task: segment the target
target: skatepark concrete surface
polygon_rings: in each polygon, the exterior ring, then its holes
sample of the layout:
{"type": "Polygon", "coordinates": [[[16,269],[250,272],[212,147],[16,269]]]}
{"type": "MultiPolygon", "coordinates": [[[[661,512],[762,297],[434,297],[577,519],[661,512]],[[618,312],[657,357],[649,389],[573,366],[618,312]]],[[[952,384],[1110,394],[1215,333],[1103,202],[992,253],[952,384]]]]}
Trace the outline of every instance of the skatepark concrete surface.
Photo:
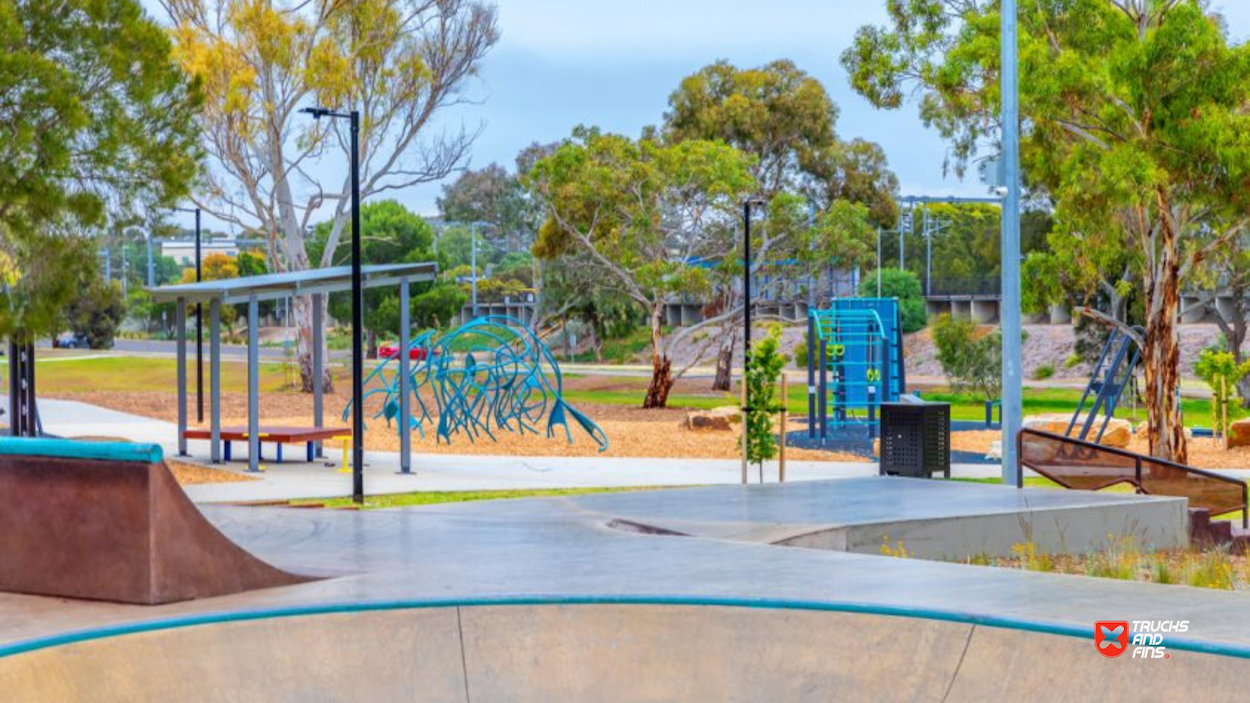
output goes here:
{"type": "MultiPolygon", "coordinates": [[[[1110,503],[1052,503],[1038,491],[885,478],[456,504],[366,512],[201,505],[209,520],[245,550],[285,570],[323,577],[310,583],[153,607],[0,594],[0,688],[6,701],[985,701],[1243,700],[1250,669],[1250,598],[1246,594],[1029,572],[781,545],[799,535],[843,525],[955,520],[954,516],[1009,514],[1037,522],[1066,509],[1079,517],[1110,503]],[[1167,659],[1104,658],[1093,645],[1095,621],[1189,620],[1186,634],[1166,637],[1167,659]]],[[[1124,495],[1111,502],[1166,513],[1177,501],[1124,495]]]]}

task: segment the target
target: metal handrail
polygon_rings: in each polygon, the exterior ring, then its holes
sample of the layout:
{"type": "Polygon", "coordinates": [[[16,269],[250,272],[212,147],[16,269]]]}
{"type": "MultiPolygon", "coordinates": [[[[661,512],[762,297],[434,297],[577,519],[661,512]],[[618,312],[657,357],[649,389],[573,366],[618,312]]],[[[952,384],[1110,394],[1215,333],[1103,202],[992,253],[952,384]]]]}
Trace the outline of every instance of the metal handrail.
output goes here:
{"type": "MultiPolygon", "coordinates": [[[[1023,441],[1025,434],[1052,440],[1133,460],[1135,473],[1132,483],[1141,494],[1151,494],[1142,484],[1142,470],[1143,460],[1168,468],[1239,486],[1242,493],[1242,518],[1243,528],[1250,527],[1250,512],[1247,500],[1250,496],[1246,482],[1206,470],[1199,469],[1163,459],[1145,456],[1118,448],[1078,439],[1055,433],[1032,429],[1021,429],[1016,438],[1018,463],[1017,472],[1017,488],[1023,488],[1024,483],[1023,468],[1028,468],[1065,488],[1075,489],[1062,480],[1049,474],[1044,470],[1025,461],[1023,450],[1023,441]]],[[[1094,489],[1096,490],[1120,483],[1124,483],[1127,479],[1120,479],[1094,489]]]]}

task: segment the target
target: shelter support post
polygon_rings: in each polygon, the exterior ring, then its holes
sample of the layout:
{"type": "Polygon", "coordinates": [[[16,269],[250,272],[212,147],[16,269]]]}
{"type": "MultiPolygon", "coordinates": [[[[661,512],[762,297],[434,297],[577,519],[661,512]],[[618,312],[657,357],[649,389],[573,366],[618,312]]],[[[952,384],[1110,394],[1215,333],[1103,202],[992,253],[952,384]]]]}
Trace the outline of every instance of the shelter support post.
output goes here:
{"type": "MultiPolygon", "coordinates": [[[[312,315],[312,369],[314,405],[314,427],[320,430],[324,425],[324,362],[322,353],[324,342],[324,296],[320,294],[312,294],[311,301],[313,310],[312,315]]],[[[314,457],[324,457],[323,444],[320,440],[314,443],[314,457]]]]}
{"type": "Polygon", "coordinates": [[[259,426],[259,320],[257,296],[253,293],[248,300],[248,340],[247,355],[248,377],[248,451],[249,471],[255,472],[259,471],[260,444],[259,426]]]}
{"type": "Polygon", "coordinates": [[[398,357],[400,379],[399,406],[400,458],[401,474],[411,474],[411,441],[410,372],[410,287],[407,277],[400,280],[399,297],[400,321],[399,332],[398,357]]]}
{"type": "Polygon", "coordinates": [[[185,298],[178,298],[176,304],[176,367],[178,456],[188,456],[186,433],[188,421],[187,376],[186,364],[187,360],[186,303],[185,298]]]}
{"type": "Polygon", "coordinates": [[[211,443],[210,455],[212,463],[221,463],[221,345],[220,341],[221,323],[221,301],[214,299],[210,305],[210,395],[211,407],[210,411],[211,443]]]}

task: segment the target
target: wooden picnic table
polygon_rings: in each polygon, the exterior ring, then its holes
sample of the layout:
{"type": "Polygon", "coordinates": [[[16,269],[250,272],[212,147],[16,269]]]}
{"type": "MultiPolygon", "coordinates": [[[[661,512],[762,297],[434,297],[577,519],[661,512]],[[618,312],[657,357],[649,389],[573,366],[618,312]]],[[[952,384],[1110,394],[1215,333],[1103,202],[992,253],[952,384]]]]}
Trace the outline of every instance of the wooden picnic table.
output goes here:
{"type": "MultiPolygon", "coordinates": [[[[283,459],[282,449],[284,444],[307,443],[307,462],[315,461],[315,443],[342,437],[351,437],[350,428],[331,427],[265,426],[261,425],[257,434],[260,444],[269,443],[275,444],[277,448],[277,463],[282,463],[283,459]]],[[[231,461],[231,446],[233,441],[246,441],[250,438],[247,426],[229,426],[220,428],[220,438],[224,443],[224,461],[231,461]]],[[[210,428],[189,428],[183,432],[186,439],[211,440],[212,436],[210,428]]]]}

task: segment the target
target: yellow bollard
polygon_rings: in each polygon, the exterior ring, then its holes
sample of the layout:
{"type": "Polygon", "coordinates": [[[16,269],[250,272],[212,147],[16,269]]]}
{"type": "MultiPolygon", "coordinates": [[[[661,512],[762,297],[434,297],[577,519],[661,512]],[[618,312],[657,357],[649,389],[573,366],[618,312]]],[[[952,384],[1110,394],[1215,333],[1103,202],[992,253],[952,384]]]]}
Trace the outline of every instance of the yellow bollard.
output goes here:
{"type": "Polygon", "coordinates": [[[341,445],[342,463],[341,468],[336,472],[345,474],[353,472],[349,465],[349,457],[352,439],[350,435],[341,438],[341,445]]]}

